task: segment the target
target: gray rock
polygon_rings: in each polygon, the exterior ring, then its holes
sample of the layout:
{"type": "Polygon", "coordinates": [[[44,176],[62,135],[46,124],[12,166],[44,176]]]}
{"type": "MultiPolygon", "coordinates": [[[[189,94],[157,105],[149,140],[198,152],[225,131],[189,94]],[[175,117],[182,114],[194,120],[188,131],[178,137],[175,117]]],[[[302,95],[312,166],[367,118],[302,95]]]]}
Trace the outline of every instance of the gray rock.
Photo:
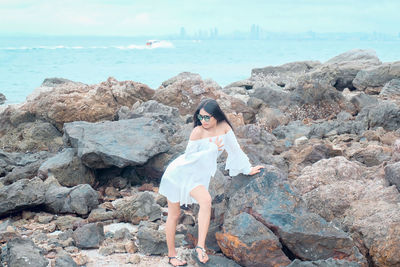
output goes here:
{"type": "Polygon", "coordinates": [[[76,156],[76,150],[72,148],[66,148],[61,152],[45,161],[40,167],[38,171],[38,174],[44,181],[49,175],[53,175],[58,181],[61,185],[70,187],[75,186],[81,184],[88,184],[93,186],[95,181],[95,177],[93,171],[82,164],[80,158],[76,156]]]}
{"type": "Polygon", "coordinates": [[[98,194],[90,185],[86,184],[76,186],[72,188],[62,187],[52,183],[49,187],[45,195],[45,207],[50,211],[56,213],[75,213],[80,215],[84,215],[89,213],[93,209],[97,207],[98,203],[98,194]]]}
{"type": "Polygon", "coordinates": [[[292,121],[287,125],[283,126],[279,126],[272,131],[273,134],[279,139],[286,139],[292,141],[302,136],[306,136],[309,134],[310,130],[310,126],[304,124],[300,121],[292,121]]]}
{"type": "Polygon", "coordinates": [[[395,61],[397,62],[384,63],[381,65],[362,70],[358,72],[352,84],[358,89],[364,91],[369,94],[378,94],[386,83],[393,79],[400,78],[400,61],[395,61]]]}
{"type": "Polygon", "coordinates": [[[358,121],[345,121],[333,120],[331,121],[325,121],[321,123],[317,123],[310,126],[309,132],[307,136],[309,138],[317,138],[321,139],[329,136],[329,134],[333,132],[337,135],[346,134],[360,134],[364,131],[366,127],[365,123],[358,121]]]}
{"type": "Polygon", "coordinates": [[[330,258],[326,260],[308,261],[303,261],[296,259],[290,264],[286,267],[361,267],[362,265],[356,262],[347,261],[345,260],[338,260],[331,258],[330,258]]]}
{"type": "Polygon", "coordinates": [[[327,222],[317,214],[308,212],[304,203],[297,194],[293,191],[288,183],[279,179],[282,174],[271,172],[266,172],[261,176],[254,179],[246,186],[237,191],[229,200],[228,211],[225,218],[231,218],[243,211],[246,211],[273,231],[280,239],[282,244],[286,246],[294,255],[305,260],[317,260],[330,258],[339,253],[345,257],[352,257],[354,254],[354,243],[350,236],[327,222]]]}
{"type": "Polygon", "coordinates": [[[388,164],[385,168],[385,178],[389,183],[391,185],[395,185],[398,191],[400,192],[400,162],[399,162],[392,164],[388,164]]]}
{"type": "Polygon", "coordinates": [[[379,103],[378,102],[377,98],[374,97],[366,94],[363,92],[360,93],[350,98],[350,102],[354,105],[357,111],[359,111],[368,106],[375,106],[379,103]]]}
{"type": "Polygon", "coordinates": [[[263,87],[254,89],[251,93],[249,93],[250,96],[255,98],[260,99],[269,107],[276,108],[289,106],[290,99],[289,101],[290,93],[286,91],[282,90],[282,88],[278,86],[272,86],[268,87],[263,87]]]}
{"type": "Polygon", "coordinates": [[[203,264],[198,261],[196,257],[195,256],[196,262],[200,265],[198,266],[211,267],[238,267],[242,266],[240,265],[235,262],[234,261],[222,256],[214,255],[208,255],[209,259],[207,263],[203,264]]]}
{"type": "Polygon", "coordinates": [[[69,254],[64,254],[62,255],[57,257],[55,262],[55,266],[53,267],[78,267],[78,265],[77,264],[69,254]]]}
{"type": "Polygon", "coordinates": [[[166,242],[165,233],[151,228],[145,227],[140,227],[138,233],[137,232],[138,245],[139,251],[144,254],[149,255],[159,255],[166,254],[168,250],[166,242]]]}
{"type": "Polygon", "coordinates": [[[4,94],[0,93],[0,105],[4,104],[6,100],[6,98],[4,94]]]}
{"type": "Polygon", "coordinates": [[[380,95],[388,97],[391,97],[400,96],[400,79],[392,79],[392,80],[385,84],[380,93],[380,95]]]}
{"type": "Polygon", "coordinates": [[[122,168],[127,166],[142,165],[148,161],[148,159],[159,153],[166,152],[170,147],[166,139],[167,133],[164,132],[165,127],[162,122],[159,123],[152,119],[148,118],[139,118],[135,119],[116,121],[111,122],[107,121],[98,123],[80,122],[64,123],[64,139],[77,149],[78,155],[86,166],[97,169],[115,166],[122,168]]]}
{"type": "Polygon", "coordinates": [[[363,63],[368,63],[371,65],[380,65],[381,63],[374,50],[352,49],[334,57],[325,62],[324,64],[337,64],[345,62],[353,61],[363,63]]]}
{"type": "Polygon", "coordinates": [[[7,266],[14,267],[48,267],[48,260],[44,257],[42,252],[30,239],[26,239],[18,237],[9,241],[6,246],[3,252],[5,256],[5,261],[7,262],[7,266]]]}
{"type": "Polygon", "coordinates": [[[99,247],[105,238],[103,224],[101,223],[91,223],[87,224],[82,226],[83,227],[79,227],[74,231],[73,236],[73,238],[77,247],[80,248],[86,249],[91,248],[99,248],[99,247]]]}
{"type": "Polygon", "coordinates": [[[0,190],[0,216],[2,216],[12,212],[24,209],[24,208],[33,207],[43,204],[45,201],[45,188],[44,184],[42,180],[38,178],[31,179],[33,180],[23,179],[18,181],[10,185],[1,187],[0,190]]]}
{"type": "Polygon", "coordinates": [[[118,204],[116,208],[117,216],[120,220],[126,222],[130,222],[134,224],[138,224],[142,221],[153,221],[161,219],[161,208],[155,201],[155,197],[148,192],[144,192],[138,194],[134,197],[127,200],[123,200],[120,204],[118,204]]]}
{"type": "Polygon", "coordinates": [[[38,160],[38,161],[28,164],[24,166],[18,166],[14,167],[12,171],[5,176],[4,178],[0,178],[0,180],[4,185],[8,185],[22,179],[31,179],[37,175],[37,172],[40,166],[44,161],[45,160],[38,160]]]}
{"type": "Polygon", "coordinates": [[[356,120],[361,122],[369,128],[367,129],[374,129],[378,127],[382,127],[386,130],[394,131],[400,128],[400,107],[394,103],[389,101],[381,101],[378,105],[372,106],[367,106],[363,108],[357,116],[356,120]]]}

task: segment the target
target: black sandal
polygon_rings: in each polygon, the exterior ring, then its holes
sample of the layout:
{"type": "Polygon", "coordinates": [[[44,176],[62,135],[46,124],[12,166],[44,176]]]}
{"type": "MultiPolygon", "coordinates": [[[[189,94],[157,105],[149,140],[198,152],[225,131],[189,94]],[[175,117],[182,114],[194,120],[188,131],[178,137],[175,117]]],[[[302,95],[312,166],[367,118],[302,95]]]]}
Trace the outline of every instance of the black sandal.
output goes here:
{"type": "Polygon", "coordinates": [[[168,263],[173,266],[186,266],[187,264],[187,263],[175,265],[170,262],[172,261],[170,260],[175,259],[181,262],[181,263],[185,262],[177,256],[174,257],[168,257],[168,263]]]}
{"type": "Polygon", "coordinates": [[[196,256],[198,261],[202,264],[205,264],[209,261],[207,260],[206,262],[202,262],[199,257],[199,254],[196,249],[200,249],[201,251],[203,261],[206,255],[207,257],[206,251],[205,249],[199,246],[197,246],[194,248],[194,252],[196,256]]]}

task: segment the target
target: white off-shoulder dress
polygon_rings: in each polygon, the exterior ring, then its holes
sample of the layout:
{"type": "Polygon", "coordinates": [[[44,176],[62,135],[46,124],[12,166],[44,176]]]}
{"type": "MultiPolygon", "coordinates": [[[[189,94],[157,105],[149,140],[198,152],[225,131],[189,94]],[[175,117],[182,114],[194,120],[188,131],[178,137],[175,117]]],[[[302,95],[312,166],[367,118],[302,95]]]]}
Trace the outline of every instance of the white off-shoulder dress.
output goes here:
{"type": "Polygon", "coordinates": [[[240,173],[249,174],[251,170],[251,165],[247,156],[241,149],[238,143],[233,131],[229,130],[227,133],[219,136],[211,137],[212,142],[209,141],[210,137],[196,140],[189,140],[184,154],[181,155],[170,163],[167,168],[162,177],[159,189],[159,193],[163,195],[170,201],[174,203],[179,202],[181,206],[198,202],[190,196],[190,191],[197,186],[202,185],[208,189],[211,177],[215,174],[217,167],[217,158],[224,151],[218,151],[218,147],[214,142],[217,137],[222,140],[223,148],[227,151],[228,155],[225,169],[229,169],[229,176],[235,176],[240,173]]]}

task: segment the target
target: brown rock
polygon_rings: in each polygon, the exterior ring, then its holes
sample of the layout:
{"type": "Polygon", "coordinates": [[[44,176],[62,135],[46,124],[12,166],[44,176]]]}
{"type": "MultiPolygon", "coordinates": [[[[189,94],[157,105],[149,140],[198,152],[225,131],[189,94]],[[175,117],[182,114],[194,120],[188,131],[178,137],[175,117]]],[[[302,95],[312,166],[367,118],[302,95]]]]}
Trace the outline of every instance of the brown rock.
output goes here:
{"type": "Polygon", "coordinates": [[[242,117],[244,122],[248,123],[254,119],[254,112],[251,108],[247,107],[245,103],[240,100],[226,94],[220,90],[220,86],[213,81],[209,80],[202,80],[200,75],[186,72],[178,75],[164,82],[155,92],[153,99],[159,102],[169,106],[177,107],[182,115],[188,114],[192,115],[200,102],[204,98],[209,98],[216,99],[224,111],[235,126],[241,125],[242,117]]]}
{"type": "Polygon", "coordinates": [[[244,266],[287,266],[291,262],[285,255],[281,249],[282,247],[277,237],[265,226],[250,215],[246,213],[242,213],[224,222],[224,231],[216,233],[218,244],[223,252],[226,256],[233,259],[240,264],[244,266]]]}
{"type": "Polygon", "coordinates": [[[93,122],[105,120],[112,120],[120,107],[125,106],[129,107],[139,100],[146,101],[153,96],[154,90],[143,84],[131,81],[123,81],[119,82],[115,79],[110,77],[108,80],[99,84],[89,85],[68,81],[56,86],[49,86],[43,85],[36,90],[28,99],[27,103],[23,105],[22,109],[28,111],[36,116],[52,123],[61,131],[65,122],[80,121],[84,121],[93,122]]]}

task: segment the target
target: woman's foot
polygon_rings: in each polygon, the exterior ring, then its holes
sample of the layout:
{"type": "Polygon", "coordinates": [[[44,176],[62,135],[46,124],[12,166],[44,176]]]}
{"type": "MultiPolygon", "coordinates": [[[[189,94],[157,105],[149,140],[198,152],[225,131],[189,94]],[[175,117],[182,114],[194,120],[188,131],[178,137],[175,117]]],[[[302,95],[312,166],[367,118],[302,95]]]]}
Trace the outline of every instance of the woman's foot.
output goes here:
{"type": "Polygon", "coordinates": [[[206,250],[203,248],[199,246],[196,246],[195,249],[197,255],[197,259],[202,263],[204,264],[205,263],[209,260],[207,253],[206,255],[206,250]]]}
{"type": "Polygon", "coordinates": [[[176,257],[168,257],[168,263],[173,266],[186,266],[187,264],[187,262],[183,260],[182,261],[179,257],[175,256],[176,257]]]}

